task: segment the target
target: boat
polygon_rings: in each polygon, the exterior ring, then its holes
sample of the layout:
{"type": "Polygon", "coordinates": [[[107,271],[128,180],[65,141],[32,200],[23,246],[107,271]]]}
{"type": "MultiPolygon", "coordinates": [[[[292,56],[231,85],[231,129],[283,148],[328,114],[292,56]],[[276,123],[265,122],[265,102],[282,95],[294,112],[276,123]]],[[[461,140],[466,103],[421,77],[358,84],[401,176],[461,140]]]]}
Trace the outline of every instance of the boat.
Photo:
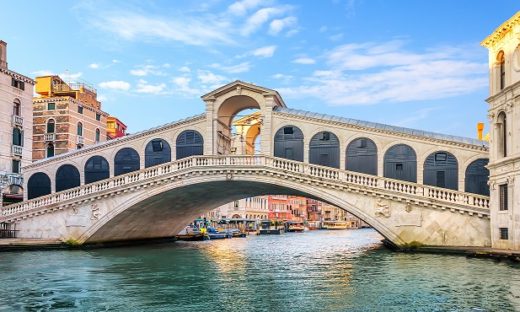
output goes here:
{"type": "Polygon", "coordinates": [[[260,228],[258,231],[258,235],[273,235],[271,234],[277,235],[281,234],[283,232],[282,228],[278,227],[279,226],[279,222],[278,221],[264,220],[260,222],[260,228]]]}
{"type": "Polygon", "coordinates": [[[288,221],[284,223],[285,227],[285,231],[288,232],[303,232],[305,228],[304,227],[304,223],[299,221],[288,221]]]}
{"type": "Polygon", "coordinates": [[[333,230],[343,230],[348,228],[349,223],[346,221],[323,221],[322,224],[322,229],[333,230]]]}
{"type": "Polygon", "coordinates": [[[198,232],[200,233],[182,234],[180,234],[175,236],[176,240],[185,241],[200,241],[208,239],[210,237],[208,237],[202,233],[198,232]]]}
{"type": "Polygon", "coordinates": [[[246,237],[246,232],[244,232],[238,229],[232,228],[234,229],[227,229],[226,232],[234,238],[242,238],[246,237]]]}
{"type": "Polygon", "coordinates": [[[220,239],[231,238],[232,236],[232,234],[227,232],[223,232],[219,231],[213,227],[208,227],[207,230],[207,235],[208,235],[210,239],[220,239]]]}

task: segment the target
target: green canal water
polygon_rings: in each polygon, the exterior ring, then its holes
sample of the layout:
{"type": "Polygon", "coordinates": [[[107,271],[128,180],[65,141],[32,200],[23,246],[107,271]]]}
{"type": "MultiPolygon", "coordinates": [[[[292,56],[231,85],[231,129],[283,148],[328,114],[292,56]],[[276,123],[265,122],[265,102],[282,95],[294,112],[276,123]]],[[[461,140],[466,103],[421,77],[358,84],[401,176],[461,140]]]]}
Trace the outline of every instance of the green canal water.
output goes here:
{"type": "Polygon", "coordinates": [[[247,238],[200,242],[190,242],[106,249],[70,251],[41,251],[0,253],[0,311],[271,311],[513,311],[520,308],[520,265],[504,262],[496,262],[486,259],[473,259],[460,256],[396,253],[382,248],[379,241],[381,237],[372,229],[343,231],[318,231],[271,236],[251,236],[247,238]]]}

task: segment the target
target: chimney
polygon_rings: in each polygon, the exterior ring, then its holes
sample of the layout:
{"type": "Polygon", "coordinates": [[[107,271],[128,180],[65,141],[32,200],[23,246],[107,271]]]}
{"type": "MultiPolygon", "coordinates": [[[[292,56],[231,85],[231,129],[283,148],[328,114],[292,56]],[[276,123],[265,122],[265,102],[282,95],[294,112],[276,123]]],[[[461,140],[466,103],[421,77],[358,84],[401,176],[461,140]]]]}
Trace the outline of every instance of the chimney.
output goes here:
{"type": "Polygon", "coordinates": [[[5,69],[7,69],[7,43],[1,40],[0,41],[0,68],[5,69]]]}
{"type": "Polygon", "coordinates": [[[478,124],[477,122],[477,138],[480,140],[484,139],[483,138],[484,123],[483,122],[479,122],[478,124]]]}

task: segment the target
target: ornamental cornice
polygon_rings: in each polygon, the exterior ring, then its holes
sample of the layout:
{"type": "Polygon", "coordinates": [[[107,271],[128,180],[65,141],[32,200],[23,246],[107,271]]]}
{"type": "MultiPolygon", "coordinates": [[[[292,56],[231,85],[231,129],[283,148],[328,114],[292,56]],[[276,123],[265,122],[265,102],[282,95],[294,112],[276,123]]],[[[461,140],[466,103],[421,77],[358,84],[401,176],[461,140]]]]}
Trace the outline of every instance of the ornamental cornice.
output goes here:
{"type": "Polygon", "coordinates": [[[440,143],[453,146],[461,147],[469,149],[487,152],[489,151],[489,148],[483,145],[482,146],[446,140],[438,139],[422,136],[414,135],[406,133],[401,132],[382,129],[377,129],[358,125],[354,125],[339,121],[326,120],[312,117],[308,116],[304,116],[281,112],[273,111],[274,115],[278,115],[288,117],[295,119],[310,121],[314,121],[347,128],[351,129],[360,130],[377,134],[385,134],[394,136],[403,137],[416,140],[425,141],[435,143],[440,143]]]}
{"type": "Polygon", "coordinates": [[[34,86],[35,85],[35,81],[32,79],[28,77],[15,72],[7,69],[1,68],[0,69],[0,73],[3,73],[8,75],[17,80],[19,80],[32,85],[34,86]]]}
{"type": "Polygon", "coordinates": [[[201,114],[172,123],[161,126],[144,131],[107,141],[96,145],[85,147],[84,148],[67,153],[58,155],[51,158],[39,160],[27,166],[23,167],[23,170],[32,169],[47,164],[78,156],[105,149],[111,147],[136,139],[167,130],[197,122],[205,119],[205,114],[201,114]]]}
{"type": "Polygon", "coordinates": [[[517,25],[520,24],[520,11],[514,15],[495,29],[495,31],[484,39],[481,43],[481,45],[489,49],[491,49],[503,38],[517,25]]]}

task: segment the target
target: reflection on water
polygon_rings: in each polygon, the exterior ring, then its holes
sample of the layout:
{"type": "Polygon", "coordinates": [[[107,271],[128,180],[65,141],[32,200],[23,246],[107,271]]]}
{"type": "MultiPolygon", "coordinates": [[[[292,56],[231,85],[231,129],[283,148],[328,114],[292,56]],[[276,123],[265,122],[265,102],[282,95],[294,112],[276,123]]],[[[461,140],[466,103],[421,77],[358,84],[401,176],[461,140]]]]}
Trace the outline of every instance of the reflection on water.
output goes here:
{"type": "Polygon", "coordinates": [[[0,271],[2,275],[0,291],[0,311],[27,310],[78,311],[120,310],[133,311],[422,311],[513,311],[520,306],[520,266],[507,263],[498,263],[484,259],[470,259],[458,256],[395,253],[380,247],[380,236],[372,230],[347,231],[319,231],[271,236],[250,236],[249,238],[199,242],[185,242],[139,247],[73,251],[20,252],[0,254],[0,271]]]}

